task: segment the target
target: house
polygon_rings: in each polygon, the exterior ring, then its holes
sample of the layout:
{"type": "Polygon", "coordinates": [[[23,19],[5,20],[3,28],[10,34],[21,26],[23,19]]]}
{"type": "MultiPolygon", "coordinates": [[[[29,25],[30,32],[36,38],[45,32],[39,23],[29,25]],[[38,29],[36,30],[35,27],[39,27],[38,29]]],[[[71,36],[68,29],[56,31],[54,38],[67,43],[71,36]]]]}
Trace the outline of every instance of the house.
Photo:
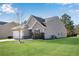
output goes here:
{"type": "Polygon", "coordinates": [[[18,39],[19,37],[22,38],[32,38],[33,35],[34,37],[34,33],[43,33],[43,37],[46,39],[51,38],[55,36],[56,38],[65,37],[67,36],[67,32],[65,27],[63,23],[61,21],[58,16],[50,17],[45,19],[32,15],[31,15],[27,21],[28,22],[24,22],[24,24],[17,26],[13,28],[12,27],[13,33],[13,38],[18,39]]]}
{"type": "Polygon", "coordinates": [[[0,38],[8,38],[13,36],[12,29],[13,27],[18,26],[18,24],[14,22],[8,22],[10,23],[6,22],[0,22],[0,38]]]}

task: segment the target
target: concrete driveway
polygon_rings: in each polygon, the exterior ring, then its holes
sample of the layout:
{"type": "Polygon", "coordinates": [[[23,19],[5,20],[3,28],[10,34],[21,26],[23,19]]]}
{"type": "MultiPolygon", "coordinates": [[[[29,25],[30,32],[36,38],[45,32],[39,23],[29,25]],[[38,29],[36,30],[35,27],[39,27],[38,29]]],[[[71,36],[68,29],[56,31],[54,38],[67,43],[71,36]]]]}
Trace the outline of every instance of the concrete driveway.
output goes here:
{"type": "Polygon", "coordinates": [[[0,42],[10,41],[14,41],[14,39],[2,39],[4,40],[0,40],[0,42]]]}

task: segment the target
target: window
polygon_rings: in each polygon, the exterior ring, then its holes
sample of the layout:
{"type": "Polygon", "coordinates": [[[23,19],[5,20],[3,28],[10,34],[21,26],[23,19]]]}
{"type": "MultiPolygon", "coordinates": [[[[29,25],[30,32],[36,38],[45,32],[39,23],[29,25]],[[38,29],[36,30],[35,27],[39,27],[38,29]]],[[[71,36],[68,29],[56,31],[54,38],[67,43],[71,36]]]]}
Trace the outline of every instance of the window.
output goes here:
{"type": "Polygon", "coordinates": [[[41,30],[37,29],[33,31],[36,33],[40,33],[40,31],[41,30]]]}

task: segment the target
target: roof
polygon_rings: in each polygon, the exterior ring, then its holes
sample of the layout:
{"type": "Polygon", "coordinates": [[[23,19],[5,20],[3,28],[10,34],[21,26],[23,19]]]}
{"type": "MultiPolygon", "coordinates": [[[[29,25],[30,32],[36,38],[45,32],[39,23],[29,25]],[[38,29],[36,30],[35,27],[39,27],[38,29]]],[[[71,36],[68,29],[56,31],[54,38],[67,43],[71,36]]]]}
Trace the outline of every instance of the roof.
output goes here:
{"type": "Polygon", "coordinates": [[[45,26],[44,21],[45,23],[45,19],[43,19],[43,18],[32,15],[31,16],[33,17],[38,21],[44,26],[45,26]]]}
{"type": "MultiPolygon", "coordinates": [[[[33,17],[42,24],[45,25],[45,21],[53,20],[58,19],[60,18],[58,16],[50,17],[44,19],[40,17],[32,15],[29,17],[33,17]]],[[[27,22],[26,19],[23,23],[24,24],[28,23],[27,22]]]]}
{"type": "Polygon", "coordinates": [[[0,21],[0,25],[3,25],[9,23],[7,22],[0,21]]]}
{"type": "Polygon", "coordinates": [[[21,29],[25,28],[24,27],[24,25],[18,25],[20,26],[13,27],[12,30],[21,29]]]}
{"type": "Polygon", "coordinates": [[[37,19],[40,23],[45,22],[45,18],[44,20],[43,18],[32,15],[30,16],[34,16],[32,17],[36,18],[36,21],[37,19]]]}
{"type": "MultiPolygon", "coordinates": [[[[30,18],[34,17],[38,22],[39,20],[39,23],[43,25],[45,28],[46,24],[45,25],[46,22],[45,21],[53,20],[58,19],[60,18],[58,16],[50,17],[45,19],[32,15],[31,14],[30,18]]],[[[26,25],[27,21],[25,21],[21,26],[17,26],[11,29],[24,29],[22,28],[26,27],[27,23],[26,25]]],[[[30,29],[34,26],[29,27],[31,28],[27,28],[30,29]]]]}
{"type": "Polygon", "coordinates": [[[51,17],[44,19],[47,21],[55,20],[59,20],[59,17],[57,16],[53,16],[55,17],[51,17]]]}

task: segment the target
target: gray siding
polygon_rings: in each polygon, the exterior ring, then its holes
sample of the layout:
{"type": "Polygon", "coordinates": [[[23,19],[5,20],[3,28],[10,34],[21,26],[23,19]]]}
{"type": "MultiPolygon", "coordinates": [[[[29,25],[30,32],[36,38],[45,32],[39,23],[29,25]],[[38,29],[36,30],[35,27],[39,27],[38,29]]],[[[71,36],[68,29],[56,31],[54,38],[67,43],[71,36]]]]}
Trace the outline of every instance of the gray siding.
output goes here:
{"type": "Polygon", "coordinates": [[[63,23],[60,21],[58,17],[53,17],[55,18],[49,18],[45,20],[47,20],[46,23],[47,28],[46,26],[45,37],[48,38],[49,38],[53,35],[54,35],[59,38],[60,37],[66,37],[67,36],[67,32],[65,27],[63,23]]]}
{"type": "Polygon", "coordinates": [[[13,36],[12,28],[16,26],[17,26],[17,24],[13,22],[9,23],[6,24],[1,26],[0,29],[0,38],[8,38],[8,36],[13,36]]]}

